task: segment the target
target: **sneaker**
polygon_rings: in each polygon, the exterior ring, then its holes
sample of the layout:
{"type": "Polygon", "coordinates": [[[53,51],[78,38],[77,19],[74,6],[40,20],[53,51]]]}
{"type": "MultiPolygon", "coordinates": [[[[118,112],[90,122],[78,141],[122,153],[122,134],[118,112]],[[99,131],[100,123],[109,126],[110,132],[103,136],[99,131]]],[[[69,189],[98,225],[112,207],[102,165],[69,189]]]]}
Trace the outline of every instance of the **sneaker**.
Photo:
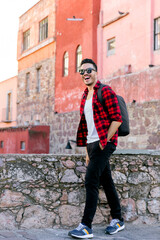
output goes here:
{"type": "Polygon", "coordinates": [[[69,232],[68,235],[73,237],[76,238],[82,239],[89,238],[93,238],[92,228],[91,230],[90,228],[86,226],[81,223],[80,223],[78,227],[75,229],[69,232]]]}
{"type": "Polygon", "coordinates": [[[118,232],[119,231],[123,230],[125,228],[124,221],[120,221],[119,219],[112,219],[112,220],[109,226],[106,228],[105,233],[108,234],[114,234],[118,232]]]}

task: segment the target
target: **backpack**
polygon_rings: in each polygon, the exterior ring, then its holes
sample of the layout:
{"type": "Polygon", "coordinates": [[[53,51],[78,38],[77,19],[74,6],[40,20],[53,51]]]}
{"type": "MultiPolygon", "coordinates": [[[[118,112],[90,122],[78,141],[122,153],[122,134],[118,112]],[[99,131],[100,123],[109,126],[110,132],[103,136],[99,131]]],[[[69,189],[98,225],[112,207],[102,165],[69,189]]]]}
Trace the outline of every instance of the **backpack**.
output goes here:
{"type": "MultiPolygon", "coordinates": [[[[117,95],[117,97],[121,113],[122,117],[122,121],[123,121],[119,128],[118,129],[118,136],[126,136],[130,133],[129,124],[129,118],[126,104],[122,96],[117,95]]],[[[101,84],[98,90],[97,95],[98,99],[101,104],[105,109],[106,110],[103,97],[102,96],[102,88],[107,85],[101,84]]]]}

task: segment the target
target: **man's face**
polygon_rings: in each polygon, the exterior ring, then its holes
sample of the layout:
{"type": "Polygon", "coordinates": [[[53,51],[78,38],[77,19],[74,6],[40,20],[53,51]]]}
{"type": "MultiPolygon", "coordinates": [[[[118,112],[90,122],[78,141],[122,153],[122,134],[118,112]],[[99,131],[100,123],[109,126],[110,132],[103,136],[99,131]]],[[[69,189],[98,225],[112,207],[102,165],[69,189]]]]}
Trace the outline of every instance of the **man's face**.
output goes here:
{"type": "Polygon", "coordinates": [[[87,72],[86,70],[82,76],[81,74],[82,78],[82,79],[85,85],[88,86],[94,86],[96,84],[97,80],[97,73],[94,66],[92,66],[94,65],[90,63],[86,63],[82,65],[80,69],[80,70],[84,70],[89,69],[89,71],[88,72],[91,72],[89,73],[87,73],[87,72]]]}

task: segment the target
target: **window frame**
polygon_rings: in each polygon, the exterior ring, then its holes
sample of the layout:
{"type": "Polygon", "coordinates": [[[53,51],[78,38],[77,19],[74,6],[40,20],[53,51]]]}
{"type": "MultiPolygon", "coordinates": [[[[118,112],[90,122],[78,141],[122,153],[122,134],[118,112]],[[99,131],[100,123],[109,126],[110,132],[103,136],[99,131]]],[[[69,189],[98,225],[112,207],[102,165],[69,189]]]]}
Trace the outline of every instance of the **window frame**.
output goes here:
{"type": "Polygon", "coordinates": [[[113,49],[109,49],[109,46],[112,42],[113,44],[113,40],[115,45],[116,41],[116,38],[114,37],[107,40],[107,57],[114,55],[115,55],[115,46],[113,49]]]}
{"type": "Polygon", "coordinates": [[[29,29],[24,32],[23,33],[23,51],[27,51],[25,50],[29,49],[30,45],[30,29],[29,29]]]}
{"type": "Polygon", "coordinates": [[[40,67],[36,69],[36,92],[39,93],[40,93],[41,85],[41,74],[40,73],[41,67],[40,67]]]}
{"type": "Polygon", "coordinates": [[[48,16],[46,17],[42,20],[39,22],[39,42],[41,42],[46,39],[48,38],[48,16]]]}
{"type": "Polygon", "coordinates": [[[154,51],[159,50],[160,50],[160,17],[156,18],[154,20],[154,51]],[[159,28],[158,30],[158,26],[159,24],[159,28]]]}
{"type": "Polygon", "coordinates": [[[26,95],[29,96],[30,94],[30,72],[27,72],[26,75],[26,95]]]}
{"type": "Polygon", "coordinates": [[[80,66],[80,64],[82,60],[82,46],[80,45],[78,45],[76,51],[76,72],[79,72],[80,66]]]}
{"type": "Polygon", "coordinates": [[[66,51],[63,56],[63,77],[67,77],[69,74],[69,55],[68,51],[66,51]]]}
{"type": "Polygon", "coordinates": [[[13,113],[11,112],[12,110],[11,111],[12,107],[11,108],[12,104],[12,91],[9,91],[7,94],[7,101],[6,116],[6,121],[11,121],[12,117],[11,115],[13,113]]]}

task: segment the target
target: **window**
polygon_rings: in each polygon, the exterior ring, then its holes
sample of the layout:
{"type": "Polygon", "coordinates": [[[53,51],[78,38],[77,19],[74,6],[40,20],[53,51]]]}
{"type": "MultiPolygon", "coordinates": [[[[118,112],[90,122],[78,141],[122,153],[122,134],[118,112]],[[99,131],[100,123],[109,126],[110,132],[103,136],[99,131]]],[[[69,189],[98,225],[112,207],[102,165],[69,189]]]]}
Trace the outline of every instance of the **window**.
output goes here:
{"type": "Polygon", "coordinates": [[[69,57],[68,52],[65,52],[63,62],[63,76],[68,76],[68,71],[69,61],[69,57]]]}
{"type": "Polygon", "coordinates": [[[40,22],[39,27],[39,40],[40,42],[47,38],[48,38],[48,17],[46,18],[40,22]]]}
{"type": "Polygon", "coordinates": [[[7,107],[6,111],[7,109],[6,114],[6,119],[7,121],[11,121],[11,93],[10,91],[7,95],[7,107]]]}
{"type": "Polygon", "coordinates": [[[37,84],[36,89],[38,94],[40,91],[40,81],[41,83],[40,79],[41,81],[40,76],[40,68],[38,68],[37,71],[37,82],[36,86],[37,84]]]}
{"type": "Polygon", "coordinates": [[[107,56],[114,55],[115,53],[115,38],[111,38],[113,39],[107,40],[107,56]]]}
{"type": "Polygon", "coordinates": [[[30,44],[30,29],[28,30],[27,31],[23,33],[23,51],[27,50],[29,48],[30,44]]]}
{"type": "Polygon", "coordinates": [[[79,72],[80,64],[82,60],[82,47],[80,45],[77,47],[76,56],[76,72],[79,72]]]}
{"type": "Polygon", "coordinates": [[[30,88],[30,73],[27,73],[26,76],[26,92],[27,96],[29,96],[30,88]]]}
{"type": "Polygon", "coordinates": [[[0,141],[0,148],[4,148],[4,142],[2,141],[0,141]]]}
{"type": "Polygon", "coordinates": [[[160,17],[156,19],[154,19],[154,50],[156,50],[160,49],[160,17]]]}
{"type": "Polygon", "coordinates": [[[25,143],[26,142],[22,141],[20,143],[20,148],[21,150],[25,150],[25,143]]]}

